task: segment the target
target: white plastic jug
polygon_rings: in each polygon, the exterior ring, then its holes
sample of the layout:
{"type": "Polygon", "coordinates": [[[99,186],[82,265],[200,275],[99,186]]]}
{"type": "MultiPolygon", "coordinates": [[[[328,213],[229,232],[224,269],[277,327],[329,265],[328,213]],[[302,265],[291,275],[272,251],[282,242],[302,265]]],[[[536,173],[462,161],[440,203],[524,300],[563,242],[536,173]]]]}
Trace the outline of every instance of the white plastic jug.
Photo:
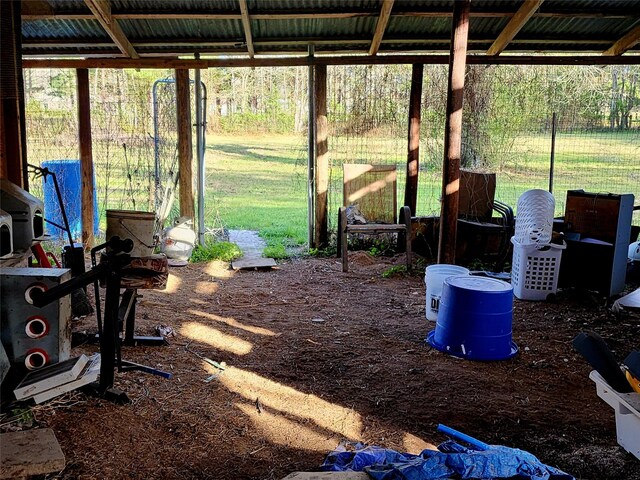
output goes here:
{"type": "Polygon", "coordinates": [[[427,267],[425,271],[426,295],[426,319],[432,321],[436,321],[438,314],[441,295],[444,281],[447,277],[455,275],[469,275],[469,269],[460,266],[448,264],[435,264],[427,267]]]}

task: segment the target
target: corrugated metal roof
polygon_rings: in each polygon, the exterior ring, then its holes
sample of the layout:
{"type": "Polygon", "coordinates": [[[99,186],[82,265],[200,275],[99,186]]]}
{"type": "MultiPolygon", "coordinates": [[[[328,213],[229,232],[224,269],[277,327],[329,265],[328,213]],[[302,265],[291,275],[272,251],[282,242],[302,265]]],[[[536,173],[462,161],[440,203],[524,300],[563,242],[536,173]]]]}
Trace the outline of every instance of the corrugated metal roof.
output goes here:
{"type": "Polygon", "coordinates": [[[97,20],[76,20],[56,19],[54,20],[37,20],[23,21],[22,30],[23,38],[30,39],[54,38],[61,39],[86,38],[109,38],[105,31],[97,20]]]}
{"type": "Polygon", "coordinates": [[[363,10],[368,10],[379,11],[381,6],[381,0],[348,0],[346,3],[345,0],[248,0],[247,5],[250,12],[285,11],[328,11],[363,10]]]}
{"type": "Polygon", "coordinates": [[[125,11],[140,11],[153,10],[185,12],[203,10],[214,10],[234,12],[239,13],[240,9],[236,0],[157,0],[152,1],[148,0],[110,0],[112,10],[125,11]]]}
{"type": "Polygon", "coordinates": [[[137,39],[150,39],[154,38],[158,40],[183,39],[200,39],[204,38],[215,39],[230,39],[245,38],[241,20],[204,20],[182,19],[160,19],[149,20],[137,19],[135,20],[119,20],[120,26],[129,39],[133,42],[137,39]]]}
{"type": "Polygon", "coordinates": [[[364,35],[373,35],[376,24],[376,18],[366,17],[357,17],[353,18],[345,18],[333,19],[329,22],[317,19],[271,20],[255,20],[251,21],[251,28],[254,39],[265,38],[289,38],[294,39],[298,38],[319,37],[324,37],[328,38],[349,36],[358,38],[364,35]]]}
{"type": "MultiPolygon", "coordinates": [[[[383,0],[247,0],[250,19],[250,32],[257,52],[306,51],[306,42],[315,42],[317,51],[345,52],[366,51],[376,29],[383,0]]],[[[111,7],[122,30],[131,43],[142,53],[164,53],[246,51],[244,26],[240,18],[239,0],[110,0],[111,7]]],[[[505,52],[533,51],[558,52],[604,51],[640,22],[640,0],[546,0],[507,46],[505,52]]],[[[82,18],[51,17],[35,14],[23,18],[23,54],[87,54],[103,52],[112,39],[98,21],[85,18],[91,13],[83,0],[48,0],[55,14],[80,14],[82,18]]],[[[448,53],[453,0],[396,0],[380,46],[380,52],[390,51],[407,53],[430,51],[448,53]]],[[[469,51],[481,51],[493,43],[522,3],[508,0],[474,0],[471,9],[469,36],[469,51]]],[[[637,52],[640,48],[637,44],[628,51],[637,52]]]]}

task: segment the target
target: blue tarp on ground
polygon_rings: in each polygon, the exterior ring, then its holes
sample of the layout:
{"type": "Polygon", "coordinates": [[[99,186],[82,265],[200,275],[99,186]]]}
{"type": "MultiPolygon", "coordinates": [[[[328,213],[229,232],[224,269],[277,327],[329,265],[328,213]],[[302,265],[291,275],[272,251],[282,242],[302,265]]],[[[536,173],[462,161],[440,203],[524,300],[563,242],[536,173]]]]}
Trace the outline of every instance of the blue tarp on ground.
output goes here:
{"type": "Polygon", "coordinates": [[[365,471],[374,480],[432,480],[453,478],[458,479],[496,479],[500,478],[524,480],[575,480],[574,477],[542,463],[533,455],[525,451],[501,446],[492,446],[487,450],[480,451],[468,448],[450,440],[438,446],[438,451],[424,450],[418,455],[403,453],[378,447],[356,444],[348,451],[343,445],[328,455],[321,467],[322,471],[365,471]]]}

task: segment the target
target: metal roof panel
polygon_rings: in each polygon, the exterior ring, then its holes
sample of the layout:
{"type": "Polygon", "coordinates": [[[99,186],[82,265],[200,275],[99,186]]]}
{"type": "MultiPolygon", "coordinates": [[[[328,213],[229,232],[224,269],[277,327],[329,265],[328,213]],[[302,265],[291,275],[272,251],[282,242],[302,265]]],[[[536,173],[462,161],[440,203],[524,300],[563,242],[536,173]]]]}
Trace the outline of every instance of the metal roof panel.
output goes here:
{"type": "Polygon", "coordinates": [[[214,20],[180,19],[129,20],[121,19],[119,23],[123,31],[132,43],[137,39],[156,39],[161,40],[200,39],[206,38],[219,40],[224,39],[234,40],[245,37],[241,20],[214,20]]]}

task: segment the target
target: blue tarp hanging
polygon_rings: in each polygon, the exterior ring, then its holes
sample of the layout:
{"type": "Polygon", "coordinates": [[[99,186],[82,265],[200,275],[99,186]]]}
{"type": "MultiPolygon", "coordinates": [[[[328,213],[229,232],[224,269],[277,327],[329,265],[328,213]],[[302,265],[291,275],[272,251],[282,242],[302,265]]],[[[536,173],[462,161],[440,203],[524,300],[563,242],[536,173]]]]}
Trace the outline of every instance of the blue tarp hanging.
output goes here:
{"type": "Polygon", "coordinates": [[[356,444],[348,451],[343,445],[328,455],[321,467],[322,471],[364,471],[374,480],[432,480],[453,478],[458,479],[497,479],[501,478],[523,480],[576,480],[572,476],[540,462],[534,455],[522,450],[500,446],[489,446],[485,451],[465,447],[453,441],[449,440],[438,446],[438,451],[424,450],[418,455],[403,453],[378,447],[356,444]]]}

